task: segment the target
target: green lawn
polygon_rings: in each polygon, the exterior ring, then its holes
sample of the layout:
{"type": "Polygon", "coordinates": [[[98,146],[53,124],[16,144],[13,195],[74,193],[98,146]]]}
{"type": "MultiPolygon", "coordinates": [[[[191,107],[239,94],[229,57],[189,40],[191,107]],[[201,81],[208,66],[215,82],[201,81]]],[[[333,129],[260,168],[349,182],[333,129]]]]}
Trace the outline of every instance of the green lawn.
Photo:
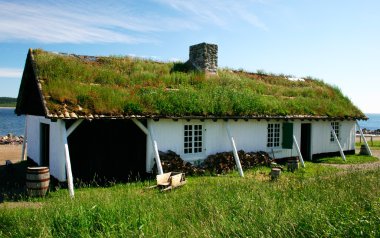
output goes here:
{"type": "MultiPolygon", "coordinates": [[[[367,142],[371,149],[380,150],[380,141],[372,141],[371,143],[370,139],[367,139],[367,142]]],[[[357,148],[360,148],[361,145],[365,143],[364,142],[360,143],[361,142],[356,142],[355,145],[357,148]]]]}
{"type": "Polygon", "coordinates": [[[237,173],[221,176],[190,177],[187,184],[183,187],[170,192],[162,193],[153,189],[145,189],[155,181],[136,182],[125,184],[117,184],[111,187],[86,188],[76,189],[76,196],[74,200],[69,199],[67,190],[62,189],[51,193],[45,198],[29,199],[25,198],[12,206],[20,205],[15,208],[5,208],[9,203],[0,205],[0,237],[171,237],[376,237],[380,237],[380,170],[360,171],[352,171],[348,173],[338,173],[339,169],[306,162],[306,168],[293,173],[284,171],[278,181],[273,182],[269,180],[269,168],[257,168],[245,172],[246,178],[237,177],[237,173]]]}
{"type": "Polygon", "coordinates": [[[332,164],[357,164],[373,162],[379,161],[380,160],[376,157],[367,156],[359,155],[347,155],[346,157],[346,161],[343,161],[341,157],[339,156],[335,157],[331,157],[327,158],[319,159],[318,162],[332,164]]]}

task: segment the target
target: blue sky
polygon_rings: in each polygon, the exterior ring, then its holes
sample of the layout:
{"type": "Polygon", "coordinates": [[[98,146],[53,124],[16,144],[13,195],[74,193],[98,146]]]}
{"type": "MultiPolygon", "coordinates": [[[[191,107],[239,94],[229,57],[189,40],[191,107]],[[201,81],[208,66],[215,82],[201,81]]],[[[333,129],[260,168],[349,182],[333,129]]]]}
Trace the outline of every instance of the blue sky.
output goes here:
{"type": "Polygon", "coordinates": [[[19,1],[0,1],[0,96],[17,97],[19,86],[28,48],[41,48],[51,51],[91,55],[130,55],[165,61],[181,60],[185,62],[188,58],[188,46],[203,42],[219,44],[219,66],[250,71],[263,70],[267,72],[289,74],[298,77],[311,76],[322,79],[327,83],[338,86],[353,102],[365,112],[380,113],[379,95],[380,41],[380,1],[376,0],[236,0],[182,0],[70,1],[39,1],[35,0],[19,1]]]}

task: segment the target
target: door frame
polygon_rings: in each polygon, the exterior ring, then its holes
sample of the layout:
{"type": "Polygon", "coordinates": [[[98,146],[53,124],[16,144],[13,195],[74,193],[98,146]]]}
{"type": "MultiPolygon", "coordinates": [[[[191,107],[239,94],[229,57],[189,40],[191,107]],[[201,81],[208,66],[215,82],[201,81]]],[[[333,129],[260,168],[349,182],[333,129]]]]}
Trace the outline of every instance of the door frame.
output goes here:
{"type": "Polygon", "coordinates": [[[301,137],[300,148],[302,156],[305,160],[312,160],[312,123],[301,123],[301,137]]]}

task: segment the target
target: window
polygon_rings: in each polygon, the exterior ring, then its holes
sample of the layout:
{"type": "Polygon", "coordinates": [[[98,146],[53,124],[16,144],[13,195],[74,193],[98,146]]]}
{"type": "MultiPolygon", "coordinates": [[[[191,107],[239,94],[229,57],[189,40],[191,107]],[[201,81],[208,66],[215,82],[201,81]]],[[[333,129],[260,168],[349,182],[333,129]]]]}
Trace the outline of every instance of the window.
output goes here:
{"type": "Polygon", "coordinates": [[[187,154],[193,154],[200,153],[204,150],[202,150],[203,146],[203,126],[201,125],[184,125],[184,153],[187,154]]]}
{"type": "MultiPolygon", "coordinates": [[[[339,141],[340,139],[340,126],[339,122],[331,122],[331,126],[333,130],[334,130],[336,135],[339,141]]],[[[331,127],[330,130],[330,142],[334,142],[335,141],[334,136],[331,130],[331,127]]]]}
{"type": "Polygon", "coordinates": [[[267,147],[279,147],[280,145],[280,124],[278,123],[274,123],[276,124],[268,124],[267,145],[267,147]]]}

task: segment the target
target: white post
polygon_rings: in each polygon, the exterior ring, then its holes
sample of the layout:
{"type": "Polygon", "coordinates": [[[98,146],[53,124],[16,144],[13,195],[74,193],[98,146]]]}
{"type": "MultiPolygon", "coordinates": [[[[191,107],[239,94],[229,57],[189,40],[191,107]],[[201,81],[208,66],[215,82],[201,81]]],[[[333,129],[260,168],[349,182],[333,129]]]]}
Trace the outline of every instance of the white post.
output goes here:
{"type": "Polygon", "coordinates": [[[298,154],[303,168],[304,166],[305,168],[305,165],[300,149],[297,141],[295,135],[293,135],[293,142],[296,147],[298,154]]]}
{"type": "Polygon", "coordinates": [[[27,157],[27,135],[28,119],[28,115],[26,115],[25,118],[25,124],[24,139],[22,147],[22,152],[21,161],[25,161],[27,157]]]}
{"type": "Polygon", "coordinates": [[[65,125],[65,123],[63,120],[59,120],[60,124],[62,140],[64,145],[65,158],[66,162],[66,166],[67,178],[69,193],[71,198],[74,198],[74,189],[72,172],[71,167],[71,163],[70,158],[68,145],[67,138],[67,133],[65,125]]]}
{"type": "Polygon", "coordinates": [[[226,124],[226,128],[229,139],[230,140],[233,151],[234,156],[238,171],[240,176],[243,177],[244,177],[244,175],[240,161],[237,151],[235,142],[233,136],[231,134],[230,128],[228,122],[226,124]]]}
{"type": "Polygon", "coordinates": [[[369,146],[368,145],[366,138],[365,138],[361,128],[357,120],[356,123],[356,124],[359,130],[361,137],[363,140],[365,144],[367,151],[368,152],[371,157],[372,155],[372,151],[371,151],[369,146]]]}
{"type": "Polygon", "coordinates": [[[163,171],[161,162],[158,150],[157,140],[156,142],[154,134],[153,126],[154,125],[150,124],[149,131],[141,122],[134,118],[132,118],[132,121],[148,136],[152,143],[153,148],[155,156],[155,158],[157,166],[158,174],[163,174],[163,171]]]}
{"type": "Polygon", "coordinates": [[[334,137],[335,142],[336,141],[340,151],[341,156],[344,161],[346,161],[346,158],[344,154],[343,150],[339,141],[335,132],[334,128],[331,126],[331,131],[334,137]]]}
{"type": "Polygon", "coordinates": [[[76,121],[70,126],[71,127],[67,129],[67,137],[71,135],[70,134],[83,122],[83,119],[80,119],[76,121]]]}

